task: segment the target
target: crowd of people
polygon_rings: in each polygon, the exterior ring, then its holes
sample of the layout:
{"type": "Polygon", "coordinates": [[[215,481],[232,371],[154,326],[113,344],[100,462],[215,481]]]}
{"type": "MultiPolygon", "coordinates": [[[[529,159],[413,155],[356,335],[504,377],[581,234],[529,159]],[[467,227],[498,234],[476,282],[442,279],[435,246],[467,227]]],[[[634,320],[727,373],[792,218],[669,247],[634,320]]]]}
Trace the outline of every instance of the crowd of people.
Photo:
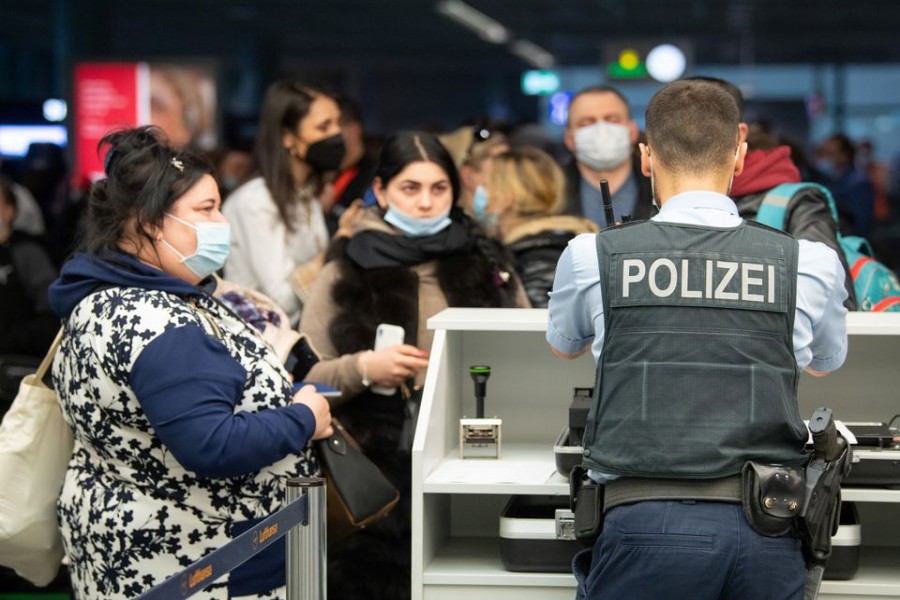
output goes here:
{"type": "MultiPolygon", "coordinates": [[[[144,127],[112,133],[104,139],[105,177],[74,202],[55,169],[52,180],[39,181],[32,175],[0,179],[0,297],[5,308],[0,313],[0,352],[41,358],[62,320],[64,336],[52,373],[63,411],[77,441],[58,509],[74,588],[81,598],[130,598],[248,529],[280,506],[279,483],[286,477],[316,474],[318,467],[310,442],[330,435],[332,415],[337,416],[401,492],[401,503],[386,519],[346,539],[329,543],[329,596],[343,599],[408,597],[410,586],[410,448],[432,338],[425,321],[446,307],[548,307],[560,257],[577,235],[656,216],[658,189],[626,96],[610,86],[589,87],[572,97],[564,140],[568,158],[561,164],[544,149],[516,142],[515,132],[478,123],[451,132],[403,131],[386,136],[371,153],[360,107],[346,98],[293,78],[272,83],[262,103],[255,152],[221,151],[211,156],[174,143],[158,128],[144,127]],[[317,363],[299,368],[269,334],[274,330],[299,332],[316,352],[317,363]],[[374,351],[375,330],[383,322],[404,327],[404,344],[374,351]],[[330,402],[301,382],[325,383],[343,394],[330,402]],[[599,181],[608,181],[614,221],[608,223],[599,181]],[[79,234],[56,235],[77,221],[79,234]],[[395,389],[393,396],[374,392],[372,386],[395,389]]],[[[837,249],[837,232],[867,235],[893,217],[886,177],[875,181],[861,149],[841,133],[822,141],[810,162],[799,159],[792,147],[762,126],[739,123],[743,170],[734,169],[727,189],[742,218],[753,219],[765,192],[780,184],[815,179],[833,191],[840,215],[836,223],[823,195],[813,189],[788,208],[787,233],[837,249]]],[[[276,545],[214,584],[205,597],[282,598],[283,558],[276,545]]],[[[739,117],[744,102],[738,89],[724,81],[705,80],[733,98],[739,117]]],[[[849,268],[842,262],[847,308],[855,307],[849,268]]]]}

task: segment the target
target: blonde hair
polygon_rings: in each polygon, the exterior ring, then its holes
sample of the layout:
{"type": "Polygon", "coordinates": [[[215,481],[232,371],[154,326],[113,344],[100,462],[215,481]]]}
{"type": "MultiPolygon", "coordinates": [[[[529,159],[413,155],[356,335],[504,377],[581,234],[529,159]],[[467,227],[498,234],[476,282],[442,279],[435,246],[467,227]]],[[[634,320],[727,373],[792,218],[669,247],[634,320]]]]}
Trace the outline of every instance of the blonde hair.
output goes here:
{"type": "Polygon", "coordinates": [[[475,136],[476,128],[472,126],[463,126],[449,133],[438,135],[440,141],[448,151],[457,167],[469,166],[479,171],[482,163],[490,156],[490,151],[498,146],[509,144],[506,136],[499,132],[492,131],[487,139],[477,141],[475,136]]]}
{"type": "Polygon", "coordinates": [[[493,132],[488,139],[481,141],[474,141],[470,144],[467,154],[463,157],[462,165],[471,167],[480,171],[483,162],[491,155],[491,151],[500,146],[508,146],[508,140],[504,134],[497,132],[493,132]]]}
{"type": "Polygon", "coordinates": [[[522,146],[502,153],[494,157],[489,183],[490,195],[502,199],[511,199],[516,212],[523,216],[548,215],[558,214],[562,210],[564,203],[565,178],[563,172],[554,160],[546,153],[534,147],[522,146]]]}

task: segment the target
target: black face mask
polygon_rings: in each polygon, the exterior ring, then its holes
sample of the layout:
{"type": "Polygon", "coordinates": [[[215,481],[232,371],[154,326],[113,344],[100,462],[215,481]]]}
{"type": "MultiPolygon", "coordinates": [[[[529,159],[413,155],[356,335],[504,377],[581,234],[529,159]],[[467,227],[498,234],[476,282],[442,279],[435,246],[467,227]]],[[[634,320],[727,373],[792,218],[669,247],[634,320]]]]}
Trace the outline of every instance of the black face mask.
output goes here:
{"type": "Polygon", "coordinates": [[[310,145],[306,153],[305,162],[317,171],[321,172],[332,171],[336,170],[339,166],[345,155],[345,145],[341,134],[336,134],[332,136],[318,141],[310,145]]]}

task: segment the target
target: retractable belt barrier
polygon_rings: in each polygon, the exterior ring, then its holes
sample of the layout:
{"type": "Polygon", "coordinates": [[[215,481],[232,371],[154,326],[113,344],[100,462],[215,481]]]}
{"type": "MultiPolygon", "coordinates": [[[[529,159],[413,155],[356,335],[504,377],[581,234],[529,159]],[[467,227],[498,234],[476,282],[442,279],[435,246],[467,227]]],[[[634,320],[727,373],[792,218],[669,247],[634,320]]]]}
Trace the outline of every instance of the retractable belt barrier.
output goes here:
{"type": "Polygon", "coordinates": [[[189,597],[202,590],[287,534],[286,571],[287,600],[325,600],[326,541],[325,528],[325,478],[296,478],[286,481],[285,506],[233,540],[141,595],[136,600],[169,600],[189,597]]]}

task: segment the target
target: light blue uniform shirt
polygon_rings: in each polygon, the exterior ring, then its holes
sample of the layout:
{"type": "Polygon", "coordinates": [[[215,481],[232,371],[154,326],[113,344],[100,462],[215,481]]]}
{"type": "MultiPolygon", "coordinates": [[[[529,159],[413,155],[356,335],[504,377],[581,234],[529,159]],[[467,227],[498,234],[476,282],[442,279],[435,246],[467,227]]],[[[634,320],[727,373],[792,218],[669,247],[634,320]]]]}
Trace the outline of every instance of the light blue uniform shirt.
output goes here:
{"type": "MultiPolygon", "coordinates": [[[[822,243],[799,240],[796,309],[793,334],[793,346],[798,368],[809,367],[814,370],[825,372],[839,368],[846,358],[847,346],[844,270],[835,252],[822,243]]],[[[575,354],[591,343],[595,363],[602,353],[605,331],[602,296],[595,234],[582,234],[571,240],[559,259],[549,303],[549,319],[546,339],[551,346],[564,353],[575,354]]],[[[699,191],[682,193],[669,199],[652,219],[657,221],[716,227],[738,227],[742,220],[733,201],[726,196],[712,192],[699,191]]]]}

